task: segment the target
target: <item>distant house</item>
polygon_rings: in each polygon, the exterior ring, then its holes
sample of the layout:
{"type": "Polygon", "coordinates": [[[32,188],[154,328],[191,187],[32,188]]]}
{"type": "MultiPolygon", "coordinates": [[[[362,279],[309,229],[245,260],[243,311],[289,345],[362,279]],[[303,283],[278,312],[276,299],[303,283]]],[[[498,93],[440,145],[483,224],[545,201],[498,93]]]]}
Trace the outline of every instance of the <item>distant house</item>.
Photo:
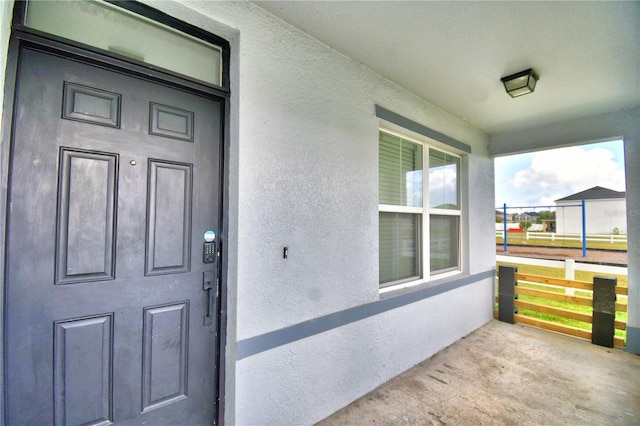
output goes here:
{"type": "Polygon", "coordinates": [[[586,234],[610,234],[614,233],[627,234],[626,209],[626,193],[622,191],[616,191],[606,188],[596,186],[584,191],[573,194],[555,201],[556,207],[556,231],[562,234],[581,233],[582,225],[582,216],[581,201],[585,200],[586,234]]]}
{"type": "Polygon", "coordinates": [[[533,212],[524,212],[526,213],[519,214],[516,219],[516,222],[522,222],[524,221],[532,223],[530,224],[535,224],[539,216],[539,213],[533,212]]]}
{"type": "MultiPolygon", "coordinates": [[[[509,223],[513,223],[518,224],[523,221],[528,221],[532,223],[535,223],[539,215],[538,213],[534,212],[526,212],[521,214],[513,213],[507,213],[506,222],[509,223]]],[[[501,210],[495,210],[496,223],[500,223],[504,222],[504,212],[501,210]]]]}

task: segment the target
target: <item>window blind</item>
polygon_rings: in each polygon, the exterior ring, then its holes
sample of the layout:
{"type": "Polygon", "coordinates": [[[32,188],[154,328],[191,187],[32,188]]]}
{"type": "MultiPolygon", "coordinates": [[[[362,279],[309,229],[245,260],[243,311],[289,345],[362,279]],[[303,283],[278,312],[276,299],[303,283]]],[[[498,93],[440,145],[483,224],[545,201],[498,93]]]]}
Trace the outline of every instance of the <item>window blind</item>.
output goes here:
{"type": "Polygon", "coordinates": [[[419,243],[421,224],[420,215],[388,212],[379,212],[379,243],[380,283],[391,283],[405,280],[418,279],[420,275],[420,264],[419,243]]]}
{"type": "Polygon", "coordinates": [[[379,204],[418,207],[422,207],[422,146],[385,133],[381,132],[379,147],[379,204]]]}
{"type": "Polygon", "coordinates": [[[431,215],[429,219],[430,221],[430,270],[431,274],[444,272],[457,269],[459,265],[459,225],[460,219],[458,216],[440,215],[431,215]]]}
{"type": "MultiPolygon", "coordinates": [[[[422,199],[423,183],[422,166],[423,146],[380,131],[379,140],[379,203],[386,205],[416,207],[422,207],[422,199]]],[[[379,241],[380,283],[390,283],[420,278],[420,252],[421,214],[415,214],[395,212],[379,212],[379,241]]]]}

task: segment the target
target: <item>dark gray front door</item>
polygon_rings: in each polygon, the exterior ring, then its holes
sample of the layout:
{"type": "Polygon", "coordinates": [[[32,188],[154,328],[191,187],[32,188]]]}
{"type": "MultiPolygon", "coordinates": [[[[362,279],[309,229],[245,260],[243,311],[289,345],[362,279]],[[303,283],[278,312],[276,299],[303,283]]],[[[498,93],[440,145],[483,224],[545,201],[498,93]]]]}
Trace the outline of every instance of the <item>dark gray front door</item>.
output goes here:
{"type": "Polygon", "coordinates": [[[203,263],[203,237],[206,231],[219,232],[221,101],[46,53],[23,49],[20,54],[11,159],[7,245],[5,337],[7,424],[56,425],[104,424],[194,425],[214,423],[216,392],[216,280],[218,263],[203,263]],[[213,290],[203,291],[203,280],[211,283],[213,290]]]}

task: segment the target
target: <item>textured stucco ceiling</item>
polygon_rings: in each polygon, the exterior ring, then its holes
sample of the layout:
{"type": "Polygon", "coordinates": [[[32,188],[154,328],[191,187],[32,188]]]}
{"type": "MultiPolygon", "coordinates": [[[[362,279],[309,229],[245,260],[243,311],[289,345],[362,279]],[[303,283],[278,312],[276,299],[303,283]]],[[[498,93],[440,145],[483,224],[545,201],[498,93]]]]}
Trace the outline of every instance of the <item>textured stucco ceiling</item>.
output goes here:
{"type": "Polygon", "coordinates": [[[640,2],[519,2],[345,1],[257,1],[257,5],[329,46],[361,63],[441,108],[492,134],[496,134],[636,107],[640,104],[640,2]],[[533,94],[513,99],[505,93],[500,78],[531,67],[539,74],[540,80],[533,94]]]}

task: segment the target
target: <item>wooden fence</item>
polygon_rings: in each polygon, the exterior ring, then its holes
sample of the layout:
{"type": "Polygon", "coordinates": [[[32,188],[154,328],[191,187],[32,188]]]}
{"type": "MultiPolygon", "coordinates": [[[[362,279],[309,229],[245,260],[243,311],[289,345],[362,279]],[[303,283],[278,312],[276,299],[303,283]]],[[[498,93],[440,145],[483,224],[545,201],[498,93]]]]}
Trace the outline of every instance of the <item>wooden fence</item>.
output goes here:
{"type": "Polygon", "coordinates": [[[626,330],[626,323],[615,319],[615,312],[627,312],[627,303],[616,302],[616,295],[627,295],[627,287],[617,286],[615,278],[607,277],[594,277],[594,282],[578,281],[517,273],[517,267],[509,266],[499,266],[499,286],[497,300],[499,306],[495,316],[503,321],[512,323],[516,322],[590,340],[594,343],[604,346],[624,347],[624,338],[614,335],[614,329],[621,330],[626,330]],[[518,313],[517,309],[524,309],[592,324],[591,330],[587,330],[536,318],[518,313]],[[593,307],[592,313],[580,312],[517,299],[519,295],[528,296],[570,304],[593,307]],[[555,288],[576,289],[588,295],[588,297],[548,291],[555,288]],[[518,282],[532,283],[547,289],[533,288],[518,286],[518,282]]]}
{"type": "MultiPolygon", "coordinates": [[[[517,240],[545,240],[554,242],[557,241],[582,241],[582,237],[581,234],[558,234],[550,232],[524,231],[522,230],[516,234],[512,234],[510,230],[507,238],[517,240]]],[[[616,243],[621,243],[626,244],[628,241],[626,234],[587,234],[586,239],[587,242],[601,242],[613,244],[616,243]]],[[[504,239],[504,231],[500,229],[496,229],[496,239],[504,239]]]]}
{"type": "Polygon", "coordinates": [[[550,260],[524,257],[497,255],[496,258],[498,263],[517,265],[529,265],[533,266],[563,269],[565,272],[564,277],[568,280],[574,280],[576,271],[581,271],[592,272],[598,275],[619,275],[628,276],[628,270],[627,266],[613,266],[597,264],[593,264],[577,262],[573,259],[557,260],[550,260]]]}

